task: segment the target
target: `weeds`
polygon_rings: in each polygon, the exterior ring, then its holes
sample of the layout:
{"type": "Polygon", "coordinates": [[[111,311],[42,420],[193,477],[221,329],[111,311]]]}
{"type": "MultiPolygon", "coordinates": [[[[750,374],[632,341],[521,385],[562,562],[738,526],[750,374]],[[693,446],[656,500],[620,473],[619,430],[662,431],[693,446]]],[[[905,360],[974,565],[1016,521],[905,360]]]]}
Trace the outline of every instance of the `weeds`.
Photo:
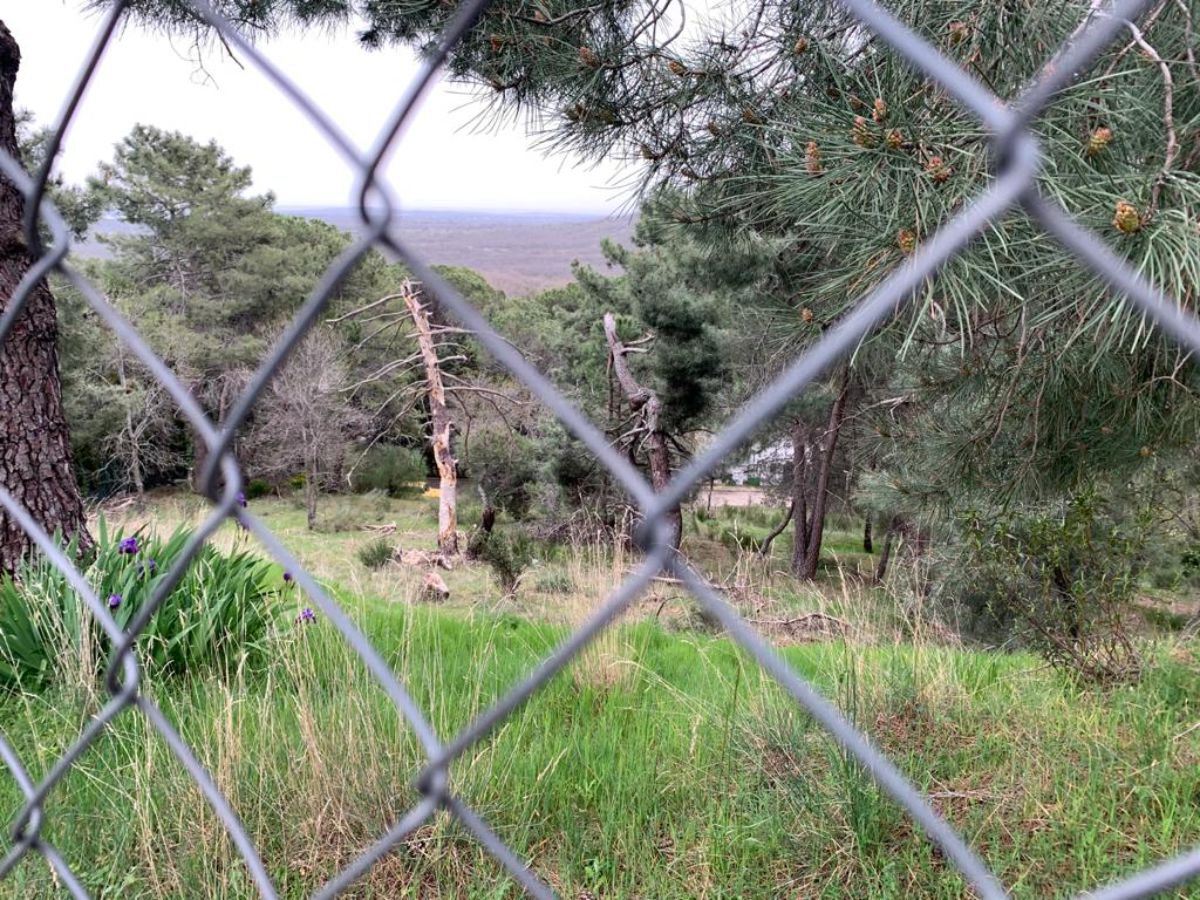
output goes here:
{"type": "Polygon", "coordinates": [[[383,538],[378,538],[359,548],[357,552],[357,556],[362,565],[369,569],[378,569],[386,565],[393,559],[394,551],[392,543],[383,538]]]}

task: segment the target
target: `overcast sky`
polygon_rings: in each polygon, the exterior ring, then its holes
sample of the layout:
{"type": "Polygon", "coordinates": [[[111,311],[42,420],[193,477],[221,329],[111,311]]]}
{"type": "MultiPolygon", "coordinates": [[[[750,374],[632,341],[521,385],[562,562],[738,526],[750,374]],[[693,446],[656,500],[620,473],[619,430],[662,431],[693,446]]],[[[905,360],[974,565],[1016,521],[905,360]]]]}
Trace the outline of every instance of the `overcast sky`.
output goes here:
{"type": "MultiPolygon", "coordinates": [[[[280,206],[350,206],[354,179],[348,167],[305,120],[248,63],[245,70],[211,52],[205,59],[214,81],[206,84],[189,58],[189,45],[129,27],[109,48],[67,137],[59,168],[69,181],[79,181],[94,170],[98,160],[111,158],[113,146],[138,122],[178,130],[202,140],[216,139],[239,163],[252,166],[257,190],[274,190],[280,206]]],[[[461,87],[442,83],[430,93],[391,160],[386,174],[403,206],[414,209],[536,210],[610,212],[628,198],[620,184],[629,174],[620,164],[581,167],[576,160],[544,156],[521,129],[473,134],[471,121],[479,109],[461,87]]],[[[408,50],[365,51],[356,46],[351,32],[291,34],[262,45],[263,50],[362,147],[370,146],[382,122],[417,69],[416,57],[408,50]]],[[[21,46],[23,60],[16,87],[16,106],[33,111],[41,124],[54,122],[100,21],[79,12],[80,0],[0,0],[0,15],[21,46]]]]}

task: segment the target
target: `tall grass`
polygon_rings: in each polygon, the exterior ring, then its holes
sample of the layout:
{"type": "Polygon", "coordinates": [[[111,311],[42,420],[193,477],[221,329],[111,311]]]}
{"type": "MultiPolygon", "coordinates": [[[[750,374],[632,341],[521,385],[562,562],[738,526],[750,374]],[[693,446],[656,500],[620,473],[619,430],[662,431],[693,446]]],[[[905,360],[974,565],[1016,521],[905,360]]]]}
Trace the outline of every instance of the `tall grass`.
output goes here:
{"type": "MultiPolygon", "coordinates": [[[[962,896],[961,882],[851,762],[738,651],[719,637],[671,634],[650,622],[620,628],[569,674],[557,678],[453,767],[451,785],[563,896],[662,897],[895,896],[962,896]]],[[[1200,733],[1184,733],[1197,717],[1200,677],[1185,664],[1168,661],[1147,683],[1102,697],[1079,692],[1026,657],[977,654],[937,647],[865,647],[841,642],[789,648],[790,663],[835,698],[925,788],[1022,896],[1044,896],[1082,888],[1200,839],[1200,814],[1192,800],[1200,788],[1200,733]]],[[[305,896],[364,849],[418,797],[409,785],[423,762],[417,743],[363,667],[327,622],[280,633],[265,671],[149,686],[241,815],[285,897],[305,896]]],[[[135,712],[126,712],[55,792],[47,810],[47,835],[61,846],[95,892],[130,897],[243,897],[250,889],[227,837],[169,751],[135,712]]],[[[454,733],[524,675],[566,631],[506,615],[454,616],[431,610],[358,603],[343,597],[443,736],[454,733]]],[[[453,821],[439,815],[366,876],[362,896],[509,897],[496,867],[453,821]]],[[[34,772],[45,771],[95,707],[77,696],[53,693],[16,695],[0,703],[0,722],[34,772]]],[[[5,896],[52,896],[44,866],[26,865],[0,887],[5,896]]],[[[7,809],[16,809],[18,793],[7,783],[0,794],[7,809]]]]}
{"type": "MultiPolygon", "coordinates": [[[[962,897],[965,889],[955,872],[845,754],[727,639],[680,626],[689,602],[679,585],[663,581],[563,672],[451,767],[451,786],[562,896],[619,898],[962,897]]],[[[693,544],[690,549],[737,605],[782,644],[785,658],[865,729],[982,853],[1018,897],[1068,896],[1200,841],[1200,655],[1193,636],[1154,649],[1155,664],[1141,684],[1087,692],[1025,655],[977,652],[945,645],[924,630],[919,610],[897,609],[847,567],[809,589],[778,573],[779,563],[693,544]],[[846,632],[795,635],[773,623],[818,611],[847,623],[846,632]]],[[[284,897],[305,897],[369,846],[419,798],[410,785],[425,761],[410,731],[341,636],[321,619],[273,632],[262,666],[210,678],[147,678],[147,686],[238,810],[284,897]]],[[[603,600],[633,564],[618,547],[585,547],[539,560],[515,597],[505,600],[483,567],[461,566],[446,574],[453,602],[437,610],[415,605],[415,577],[396,566],[369,573],[346,550],[372,539],[360,532],[309,538],[301,515],[277,503],[260,509],[314,568],[402,679],[439,734],[447,739],[519,681],[603,600]]],[[[96,896],[145,898],[242,898],[254,894],[228,838],[181,767],[136,711],[124,712],[48,800],[45,830],[96,896]]],[[[372,869],[352,897],[518,897],[495,863],[449,817],[439,813],[372,869]]],[[[35,776],[47,771],[103,699],[53,688],[0,696],[0,725],[35,776]]],[[[0,897],[57,897],[47,867],[31,860],[0,883],[0,897]]],[[[415,503],[387,508],[402,547],[428,537],[434,521],[415,503]]],[[[0,780],[0,809],[16,810],[22,798],[10,781],[0,780]]]]}

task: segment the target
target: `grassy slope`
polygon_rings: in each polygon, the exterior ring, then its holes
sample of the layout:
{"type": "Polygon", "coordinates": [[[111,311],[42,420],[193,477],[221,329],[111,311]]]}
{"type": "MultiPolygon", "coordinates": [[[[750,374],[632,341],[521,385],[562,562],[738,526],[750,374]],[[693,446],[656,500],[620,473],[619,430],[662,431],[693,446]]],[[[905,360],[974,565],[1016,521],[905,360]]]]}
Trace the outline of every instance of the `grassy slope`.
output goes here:
{"type": "MultiPolygon", "coordinates": [[[[565,897],[589,889],[604,898],[962,896],[962,885],[908,823],[727,641],[640,620],[611,633],[452,769],[452,785],[565,897]]],[[[789,647],[787,658],[856,718],[964,831],[1020,897],[1063,896],[1200,841],[1200,728],[1200,661],[1186,644],[1161,649],[1163,665],[1142,683],[1103,694],[1078,690],[1027,657],[855,641],[789,647]]],[[[416,798],[408,784],[421,766],[417,743],[325,620],[281,633],[277,653],[265,671],[160,687],[157,697],[238,809],[285,896],[304,896],[363,849],[416,798]]],[[[243,897],[252,893],[228,842],[183,771],[135,713],[126,713],[51,797],[46,828],[96,894],[117,897],[243,897]]],[[[349,551],[363,533],[297,536],[286,504],[260,504],[305,559],[345,585],[337,593],[446,736],[517,681],[565,632],[566,625],[537,622],[502,610],[482,569],[452,571],[458,606],[438,611],[397,602],[413,585],[401,574],[363,575],[349,551]]],[[[517,896],[459,826],[438,816],[371,871],[358,895],[380,897],[517,896]]],[[[34,773],[44,772],[93,710],[96,699],[68,692],[0,701],[0,722],[34,773]]],[[[603,590],[623,567],[570,559],[553,564],[574,584],[561,621],[577,620],[588,592],[603,590]]],[[[0,886],[2,896],[53,896],[45,865],[31,860],[0,886]]],[[[415,542],[431,527],[420,504],[401,504],[383,513],[415,542]]],[[[528,604],[539,618],[554,596],[530,584],[528,604]]],[[[16,808],[16,790],[2,784],[3,809],[16,808]]]]}

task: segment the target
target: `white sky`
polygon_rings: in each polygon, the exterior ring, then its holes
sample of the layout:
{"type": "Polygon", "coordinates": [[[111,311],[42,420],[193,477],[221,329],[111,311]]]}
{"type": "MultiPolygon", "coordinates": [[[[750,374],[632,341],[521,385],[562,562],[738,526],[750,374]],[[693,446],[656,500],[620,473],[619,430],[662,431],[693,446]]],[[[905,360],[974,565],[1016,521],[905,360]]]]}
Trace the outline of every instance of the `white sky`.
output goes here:
{"type": "MultiPolygon", "coordinates": [[[[189,45],[130,27],[111,45],[68,132],[59,167],[69,182],[82,181],[136,122],[181,131],[203,141],[215,138],[239,164],[252,166],[257,191],[274,190],[280,206],[350,206],[354,180],[349,168],[305,119],[247,62],[245,70],[214,52],[206,53],[206,66],[216,82],[205,84],[188,58],[189,45]]],[[[403,206],[412,209],[524,210],[612,212],[628,197],[620,185],[629,173],[621,164],[607,162],[595,167],[532,149],[532,139],[516,127],[473,134],[471,122],[480,107],[459,87],[443,83],[434,88],[410,124],[388,166],[387,176],[403,206]]],[[[360,147],[369,147],[398,97],[417,70],[415,55],[402,48],[368,52],[356,46],[352,32],[328,33],[289,34],[261,45],[266,54],[327,112],[360,147]]],[[[16,106],[33,110],[40,125],[54,122],[98,27],[100,19],[80,13],[81,0],[0,0],[0,16],[20,44],[23,60],[16,87],[16,106]]]]}

